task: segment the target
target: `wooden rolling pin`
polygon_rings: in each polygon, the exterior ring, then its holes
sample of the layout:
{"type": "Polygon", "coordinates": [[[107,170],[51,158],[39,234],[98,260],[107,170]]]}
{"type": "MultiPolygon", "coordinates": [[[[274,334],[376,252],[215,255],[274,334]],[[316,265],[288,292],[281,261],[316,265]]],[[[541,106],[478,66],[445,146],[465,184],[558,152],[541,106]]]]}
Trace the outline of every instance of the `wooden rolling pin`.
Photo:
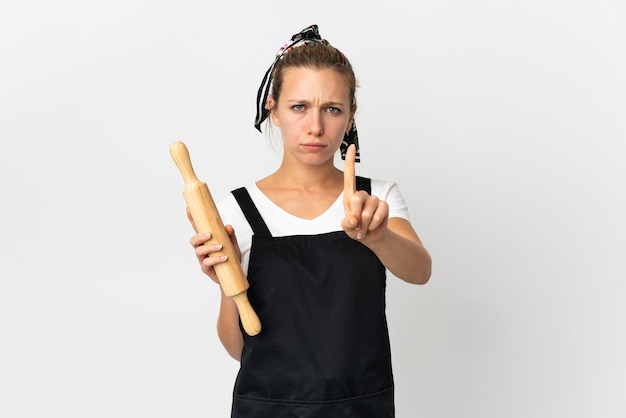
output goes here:
{"type": "Polygon", "coordinates": [[[207,185],[197,178],[192,166],[188,150],[184,143],[179,141],[174,143],[170,147],[171,156],[183,177],[185,186],[183,195],[190,211],[198,233],[210,232],[212,237],[209,243],[222,243],[222,251],[215,254],[227,256],[227,260],[214,266],[218,278],[225,295],[232,298],[236,304],[243,327],[247,334],[251,336],[257,335],[261,329],[260,320],[251,305],[247,296],[247,291],[249,284],[240,264],[229,236],[226,230],[207,185]]]}

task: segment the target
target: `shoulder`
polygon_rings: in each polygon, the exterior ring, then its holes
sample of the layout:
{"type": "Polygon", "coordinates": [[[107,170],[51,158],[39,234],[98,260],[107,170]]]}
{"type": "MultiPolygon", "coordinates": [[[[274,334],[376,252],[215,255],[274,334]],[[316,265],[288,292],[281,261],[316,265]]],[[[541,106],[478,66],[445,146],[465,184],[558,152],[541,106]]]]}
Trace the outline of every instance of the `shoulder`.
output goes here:
{"type": "Polygon", "coordinates": [[[409,220],[409,214],[408,207],[397,183],[389,180],[371,179],[371,194],[388,203],[389,207],[389,218],[397,217],[409,220]]]}
{"type": "Polygon", "coordinates": [[[247,221],[232,191],[224,196],[216,202],[216,206],[224,224],[225,225],[229,224],[233,226],[238,236],[238,238],[242,234],[251,232],[247,221]]]}
{"type": "Polygon", "coordinates": [[[222,218],[232,217],[234,214],[241,213],[241,210],[233,194],[232,193],[228,193],[216,202],[216,205],[220,214],[222,218]]]}
{"type": "Polygon", "coordinates": [[[396,183],[392,181],[380,179],[375,179],[371,178],[371,185],[372,195],[375,195],[384,200],[385,200],[386,196],[397,191],[399,192],[398,187],[396,183]]]}
{"type": "Polygon", "coordinates": [[[247,271],[252,235],[253,232],[239,205],[232,192],[219,199],[216,203],[216,206],[224,225],[231,225],[234,229],[242,256],[241,262],[245,272],[247,271]]]}

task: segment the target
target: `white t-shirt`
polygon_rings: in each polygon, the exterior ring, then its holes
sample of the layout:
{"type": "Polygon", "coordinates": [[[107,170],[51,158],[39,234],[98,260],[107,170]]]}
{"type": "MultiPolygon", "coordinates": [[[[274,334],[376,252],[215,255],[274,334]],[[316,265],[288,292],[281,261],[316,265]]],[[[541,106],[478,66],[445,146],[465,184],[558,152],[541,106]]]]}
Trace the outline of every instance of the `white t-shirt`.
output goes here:
{"type": "MultiPolygon", "coordinates": [[[[324,213],[311,220],[297,217],[285,211],[269,199],[254,183],[246,186],[251,198],[265,222],[273,237],[296,235],[316,235],[341,230],[341,221],[344,217],[343,192],[337,199],[324,213]]],[[[242,255],[242,265],[245,273],[247,269],[253,233],[251,227],[242,212],[232,193],[229,194],[216,203],[219,212],[224,224],[233,226],[242,255]]],[[[372,179],[371,184],[371,194],[388,203],[389,207],[389,218],[399,217],[409,220],[408,207],[396,183],[392,182],[372,179]]]]}

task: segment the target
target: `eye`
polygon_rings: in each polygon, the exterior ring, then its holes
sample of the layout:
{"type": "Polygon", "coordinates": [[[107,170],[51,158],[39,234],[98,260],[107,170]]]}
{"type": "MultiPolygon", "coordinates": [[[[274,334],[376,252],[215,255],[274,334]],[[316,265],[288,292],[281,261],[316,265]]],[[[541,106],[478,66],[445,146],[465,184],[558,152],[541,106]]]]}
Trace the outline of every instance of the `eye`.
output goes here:
{"type": "Polygon", "coordinates": [[[292,106],[292,109],[296,111],[300,111],[304,110],[304,105],[300,104],[297,104],[292,106]]]}
{"type": "Polygon", "coordinates": [[[331,106],[327,109],[329,113],[333,114],[337,114],[341,113],[341,111],[340,109],[336,107],[331,106]]]}

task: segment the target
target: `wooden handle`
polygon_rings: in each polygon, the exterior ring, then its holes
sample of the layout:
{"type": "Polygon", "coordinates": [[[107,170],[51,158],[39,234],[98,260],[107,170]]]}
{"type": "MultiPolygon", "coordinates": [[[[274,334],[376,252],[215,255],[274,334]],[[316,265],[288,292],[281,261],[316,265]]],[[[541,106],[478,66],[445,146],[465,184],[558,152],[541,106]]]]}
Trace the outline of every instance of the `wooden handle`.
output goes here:
{"type": "Polygon", "coordinates": [[[190,211],[198,233],[210,232],[212,237],[209,243],[213,242],[222,244],[222,251],[215,254],[228,256],[224,263],[219,263],[214,267],[221,286],[226,296],[232,297],[237,306],[243,327],[247,334],[251,336],[257,335],[261,329],[260,320],[251,306],[247,296],[247,291],[249,284],[236,255],[235,251],[206,183],[199,181],[193,169],[188,150],[184,143],[179,141],[174,143],[170,146],[170,153],[183,177],[185,185],[183,195],[190,211]]]}

